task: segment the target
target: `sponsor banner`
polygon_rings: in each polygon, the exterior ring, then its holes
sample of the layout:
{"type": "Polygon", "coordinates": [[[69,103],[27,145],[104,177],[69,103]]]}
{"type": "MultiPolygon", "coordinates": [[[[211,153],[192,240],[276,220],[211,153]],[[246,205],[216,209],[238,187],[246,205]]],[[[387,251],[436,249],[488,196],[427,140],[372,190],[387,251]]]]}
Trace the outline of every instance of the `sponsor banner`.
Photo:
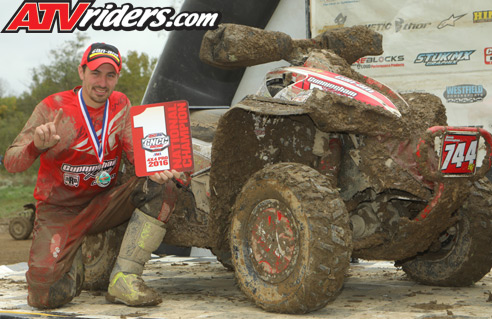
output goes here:
{"type": "Polygon", "coordinates": [[[473,14],[473,23],[477,23],[492,22],[492,10],[483,10],[481,11],[474,11],[473,14]]]}
{"type": "Polygon", "coordinates": [[[357,70],[375,68],[400,68],[405,67],[405,55],[394,55],[390,56],[382,55],[380,56],[369,56],[363,57],[357,60],[353,65],[357,70]]]}
{"type": "Polygon", "coordinates": [[[417,92],[434,94],[440,98],[447,110],[448,125],[481,126],[492,132],[492,99],[487,93],[492,87],[492,43],[484,35],[492,33],[492,3],[488,0],[471,0],[466,2],[458,0],[437,0],[420,3],[417,7],[412,0],[382,0],[349,2],[341,1],[310,0],[311,33],[313,37],[326,30],[338,27],[348,27],[358,25],[364,25],[383,35],[383,54],[379,56],[368,56],[361,58],[352,65],[353,69],[366,76],[374,78],[402,93],[417,92]]]}
{"type": "Polygon", "coordinates": [[[484,63],[487,65],[492,65],[492,47],[488,47],[484,49],[484,63]]]}
{"type": "Polygon", "coordinates": [[[457,85],[455,86],[448,86],[444,92],[443,95],[447,102],[454,103],[473,103],[479,101],[483,101],[487,93],[482,85],[457,85]]]}
{"type": "Polygon", "coordinates": [[[132,128],[135,164],[135,172],[137,176],[148,176],[161,171],[173,169],[180,171],[192,171],[194,167],[193,152],[188,104],[185,100],[169,102],[147,105],[135,106],[131,108],[130,113],[132,120],[132,128]]]}

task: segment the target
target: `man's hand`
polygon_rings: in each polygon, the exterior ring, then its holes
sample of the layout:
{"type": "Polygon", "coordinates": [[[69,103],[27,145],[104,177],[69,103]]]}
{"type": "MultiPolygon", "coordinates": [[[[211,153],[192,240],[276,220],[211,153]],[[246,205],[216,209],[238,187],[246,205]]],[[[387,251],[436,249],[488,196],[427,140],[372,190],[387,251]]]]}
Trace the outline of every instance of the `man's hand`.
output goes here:
{"type": "Polygon", "coordinates": [[[168,170],[161,172],[156,173],[153,175],[149,176],[150,179],[155,182],[160,184],[164,184],[165,183],[173,178],[177,178],[176,179],[180,178],[180,173],[173,169],[173,170],[170,171],[168,170]]]}
{"type": "Polygon", "coordinates": [[[39,126],[35,129],[34,138],[34,145],[39,151],[43,151],[54,146],[59,142],[61,138],[57,133],[58,129],[58,126],[63,115],[63,110],[59,109],[57,112],[53,121],[39,126]]]}

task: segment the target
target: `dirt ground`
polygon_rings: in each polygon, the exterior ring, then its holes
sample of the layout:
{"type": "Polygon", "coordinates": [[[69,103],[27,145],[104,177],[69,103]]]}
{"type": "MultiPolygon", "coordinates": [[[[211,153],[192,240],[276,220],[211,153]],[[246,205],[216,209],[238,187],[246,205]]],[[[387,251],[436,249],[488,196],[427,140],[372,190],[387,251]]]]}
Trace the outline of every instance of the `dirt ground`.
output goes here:
{"type": "Polygon", "coordinates": [[[0,265],[8,265],[28,261],[30,245],[31,245],[31,239],[23,240],[14,240],[10,235],[8,231],[8,220],[0,220],[0,242],[2,247],[0,250],[0,265]]]}
{"type": "MultiPolygon", "coordinates": [[[[27,293],[23,267],[7,274],[0,272],[0,318],[22,318],[43,317],[55,315],[65,318],[256,318],[286,318],[286,315],[266,313],[249,301],[236,285],[233,272],[228,271],[212,257],[168,257],[152,260],[146,265],[144,276],[149,285],[159,291],[163,298],[163,303],[156,307],[135,308],[110,304],[105,301],[104,292],[95,292],[83,291],[81,295],[64,307],[52,312],[39,311],[26,305],[27,293]]],[[[339,297],[325,308],[309,314],[289,317],[310,318],[353,318],[357,319],[376,318],[491,318],[492,294],[492,273],[488,274],[474,286],[462,288],[450,288],[423,286],[409,280],[401,269],[394,268],[390,262],[362,261],[358,264],[351,264],[343,289],[339,297]]],[[[3,226],[0,238],[3,247],[0,251],[0,265],[27,261],[30,240],[16,241],[11,238],[3,226]]]]}
{"type": "Polygon", "coordinates": [[[472,287],[460,288],[431,287],[419,285],[407,279],[403,272],[386,262],[375,262],[363,261],[359,264],[352,264],[340,296],[326,307],[318,311],[304,315],[290,316],[265,312],[254,305],[236,286],[232,272],[228,271],[210,257],[190,258],[176,257],[168,257],[149,261],[144,272],[144,278],[150,286],[158,290],[163,298],[163,303],[156,307],[131,308],[126,306],[106,303],[103,292],[84,292],[65,307],[52,312],[39,311],[26,305],[26,286],[22,271],[9,276],[0,276],[0,317],[20,318],[56,315],[65,318],[249,318],[352,318],[356,319],[375,318],[492,318],[490,310],[492,305],[492,278],[491,273],[472,287]]]}

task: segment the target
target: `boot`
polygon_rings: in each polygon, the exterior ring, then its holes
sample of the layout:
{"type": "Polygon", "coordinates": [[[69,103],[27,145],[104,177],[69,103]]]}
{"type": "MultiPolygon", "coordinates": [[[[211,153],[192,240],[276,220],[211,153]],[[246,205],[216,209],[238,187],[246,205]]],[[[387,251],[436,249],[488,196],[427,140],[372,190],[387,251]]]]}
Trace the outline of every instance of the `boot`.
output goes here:
{"type": "Polygon", "coordinates": [[[146,214],[138,208],[136,208],[130,220],[121,245],[120,252],[110,277],[110,281],[106,297],[107,301],[114,303],[123,303],[129,306],[155,306],[163,301],[157,292],[146,286],[141,277],[144,268],[144,264],[149,260],[152,252],[158,248],[162,241],[166,231],[162,222],[146,214]]]}

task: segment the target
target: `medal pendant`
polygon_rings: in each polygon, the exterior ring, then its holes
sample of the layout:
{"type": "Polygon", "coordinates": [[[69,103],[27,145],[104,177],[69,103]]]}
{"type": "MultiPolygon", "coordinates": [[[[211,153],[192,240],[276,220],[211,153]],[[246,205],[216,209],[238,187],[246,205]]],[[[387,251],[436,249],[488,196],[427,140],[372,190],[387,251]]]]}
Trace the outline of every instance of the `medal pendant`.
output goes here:
{"type": "Polygon", "coordinates": [[[95,179],[96,184],[100,187],[106,187],[110,184],[111,180],[111,178],[110,174],[103,170],[96,174],[95,179]]]}

